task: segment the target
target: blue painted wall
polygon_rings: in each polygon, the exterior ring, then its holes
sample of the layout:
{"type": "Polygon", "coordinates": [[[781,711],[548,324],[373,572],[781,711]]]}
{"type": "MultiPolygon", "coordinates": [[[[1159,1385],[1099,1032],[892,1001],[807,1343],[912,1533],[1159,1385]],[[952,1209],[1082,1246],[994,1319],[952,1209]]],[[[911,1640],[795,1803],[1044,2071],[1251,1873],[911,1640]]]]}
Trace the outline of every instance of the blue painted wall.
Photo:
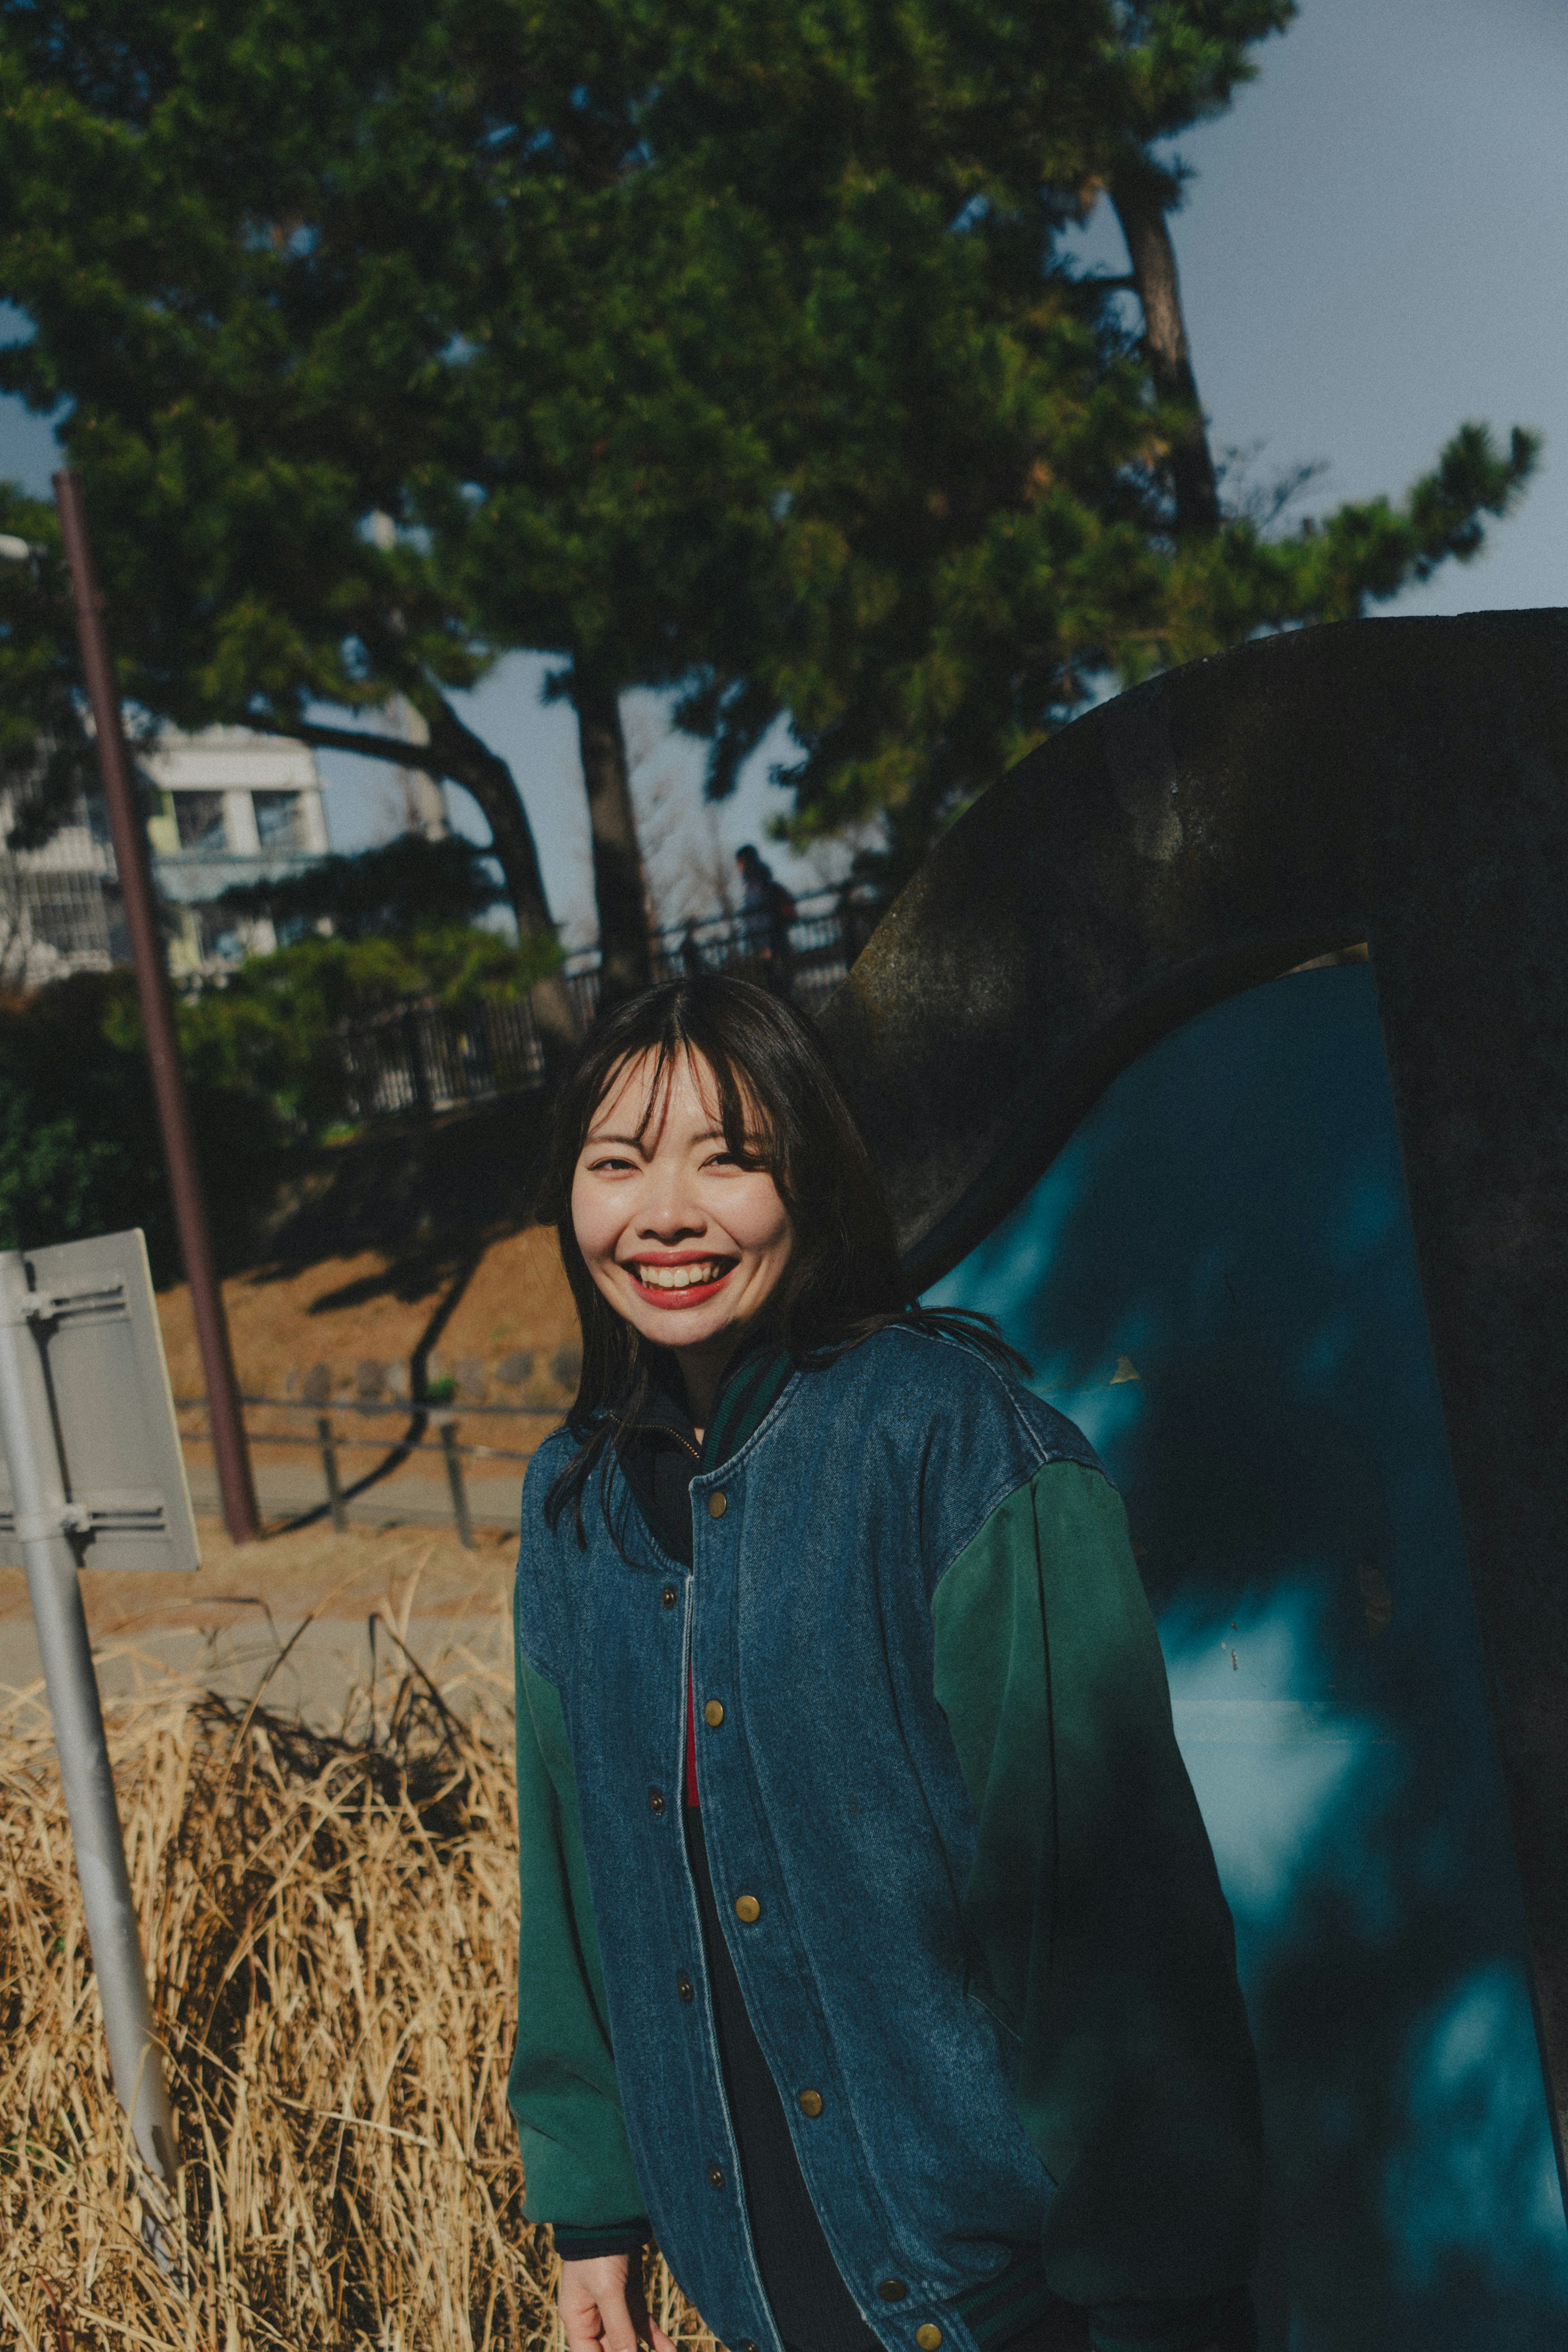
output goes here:
{"type": "Polygon", "coordinates": [[[1088,1433],[1121,1486],[1166,1654],[1177,1727],[1237,1923],[1242,1974],[1263,2069],[1274,2200],[1259,2284],[1265,2352],[1538,2352],[1568,2345],[1568,2244],[1526,1988],[1519,1896],[1483,1689],[1477,1633],[1412,1244],[1370,969],[1363,964],[1293,975],[1225,1003],[1165,1040],[1114,1085],[1020,1207],[930,1297],[989,1310],[1034,1364],[1037,1386],[1088,1433]]]}

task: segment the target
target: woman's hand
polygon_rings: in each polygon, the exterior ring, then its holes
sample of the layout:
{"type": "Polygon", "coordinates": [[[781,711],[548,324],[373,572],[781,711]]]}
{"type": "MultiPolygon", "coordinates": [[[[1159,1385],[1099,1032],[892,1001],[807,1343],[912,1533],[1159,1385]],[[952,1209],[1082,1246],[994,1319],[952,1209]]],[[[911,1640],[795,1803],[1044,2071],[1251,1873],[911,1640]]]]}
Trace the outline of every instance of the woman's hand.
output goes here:
{"type": "Polygon", "coordinates": [[[638,2352],[639,2345],[652,2347],[652,2352],[676,2352],[671,2339],[650,2320],[642,2289],[640,2259],[623,2253],[561,2263],[559,2298],[560,2317],[568,2352],[638,2352]]]}

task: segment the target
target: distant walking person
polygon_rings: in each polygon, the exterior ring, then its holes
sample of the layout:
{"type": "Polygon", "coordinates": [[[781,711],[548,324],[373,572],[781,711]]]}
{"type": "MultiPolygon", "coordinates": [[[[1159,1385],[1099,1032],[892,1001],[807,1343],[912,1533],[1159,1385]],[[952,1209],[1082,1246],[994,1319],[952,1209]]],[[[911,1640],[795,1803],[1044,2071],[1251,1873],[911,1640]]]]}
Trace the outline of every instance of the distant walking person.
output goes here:
{"type": "Polygon", "coordinates": [[[794,962],[789,930],[797,912],[793,897],[777,879],[754,845],[747,844],[736,852],[743,887],[743,935],[746,957],[758,967],[758,976],[772,993],[789,997],[793,986],[794,962]]]}

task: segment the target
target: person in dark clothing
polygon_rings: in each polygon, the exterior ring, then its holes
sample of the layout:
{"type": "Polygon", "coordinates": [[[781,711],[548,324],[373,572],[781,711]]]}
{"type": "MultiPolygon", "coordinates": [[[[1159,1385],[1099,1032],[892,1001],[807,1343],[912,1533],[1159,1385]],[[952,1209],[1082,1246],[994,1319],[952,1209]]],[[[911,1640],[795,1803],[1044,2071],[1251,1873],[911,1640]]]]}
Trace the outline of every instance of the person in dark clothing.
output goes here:
{"type": "Polygon", "coordinates": [[[1023,1386],[1018,1362],[982,1318],[922,1309],[907,1292],[876,1171],[815,1034],[793,1010],[751,984],[706,974],[650,991],[598,1029],[559,1100],[546,1194],[583,1326],[583,1380],[565,1428],[541,1446],[526,1478],[516,1603],[521,1909],[518,2038],[507,2089],[524,2151],[528,2215],[553,2225],[568,2352],[674,2352],[641,2300],[639,2251],[653,2233],[685,2292],[736,2352],[1248,2352],[1260,2189],[1260,2100],[1228,1915],[1173,1732],[1163,1664],[1115,1494],[1085,1439],[1023,1386]]]}
{"type": "Polygon", "coordinates": [[[763,982],[773,993],[788,996],[793,985],[794,960],[789,930],[796,913],[794,898],[779,881],[753,845],[747,844],[736,853],[743,887],[742,930],[747,959],[757,965],[763,982]]]}

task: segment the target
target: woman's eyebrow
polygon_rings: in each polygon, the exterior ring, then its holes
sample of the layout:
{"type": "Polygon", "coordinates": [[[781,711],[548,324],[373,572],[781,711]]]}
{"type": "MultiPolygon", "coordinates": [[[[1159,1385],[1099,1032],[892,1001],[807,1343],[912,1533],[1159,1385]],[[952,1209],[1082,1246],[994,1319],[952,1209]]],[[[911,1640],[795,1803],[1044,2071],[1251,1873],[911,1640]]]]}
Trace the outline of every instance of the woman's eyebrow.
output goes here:
{"type": "MultiPolygon", "coordinates": [[[[636,1150],[642,1157],[648,1157],[644,1137],[634,1134],[625,1134],[606,1130],[591,1130],[584,1142],[584,1150],[608,1144],[619,1144],[636,1150]]],[[[693,1132],[686,1139],[688,1146],[714,1140],[727,1140],[721,1125],[693,1132]]]]}

